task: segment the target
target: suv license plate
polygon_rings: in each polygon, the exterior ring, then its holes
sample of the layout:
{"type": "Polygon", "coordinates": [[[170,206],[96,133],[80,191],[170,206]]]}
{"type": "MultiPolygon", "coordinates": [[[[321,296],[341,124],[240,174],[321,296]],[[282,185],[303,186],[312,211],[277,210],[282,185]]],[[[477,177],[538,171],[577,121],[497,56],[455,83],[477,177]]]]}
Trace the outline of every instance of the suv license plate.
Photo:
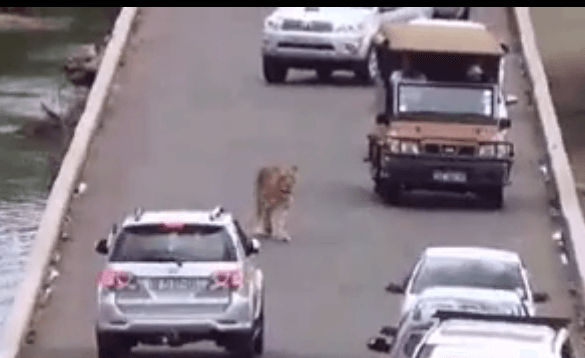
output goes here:
{"type": "Polygon", "coordinates": [[[434,172],[433,173],[433,178],[435,181],[453,183],[465,183],[467,180],[466,173],[462,172],[436,171],[434,172]]]}

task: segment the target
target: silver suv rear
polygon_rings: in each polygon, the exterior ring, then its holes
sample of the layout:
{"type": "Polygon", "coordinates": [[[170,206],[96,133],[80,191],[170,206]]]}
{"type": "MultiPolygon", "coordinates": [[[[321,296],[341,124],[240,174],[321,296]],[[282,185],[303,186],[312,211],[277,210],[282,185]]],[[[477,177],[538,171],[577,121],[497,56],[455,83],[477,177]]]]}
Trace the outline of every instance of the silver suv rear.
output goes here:
{"type": "Polygon", "coordinates": [[[218,208],[210,211],[143,211],[138,209],[119,226],[114,225],[109,237],[96,242],[96,251],[107,258],[104,269],[98,279],[97,297],[98,311],[96,326],[96,338],[99,358],[115,358],[129,353],[134,345],[143,344],[177,346],[202,340],[210,340],[241,357],[254,357],[263,352],[264,314],[264,297],[263,274],[252,258],[261,248],[258,240],[248,238],[232,215],[218,208]]]}

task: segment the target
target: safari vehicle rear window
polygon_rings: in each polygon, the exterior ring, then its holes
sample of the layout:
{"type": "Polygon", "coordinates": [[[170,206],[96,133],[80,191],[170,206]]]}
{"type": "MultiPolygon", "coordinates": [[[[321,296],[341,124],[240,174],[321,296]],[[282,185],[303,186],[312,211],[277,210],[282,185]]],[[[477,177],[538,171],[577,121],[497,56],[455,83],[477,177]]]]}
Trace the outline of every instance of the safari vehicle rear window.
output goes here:
{"type": "Polygon", "coordinates": [[[400,84],[398,87],[398,113],[444,114],[453,114],[472,115],[486,117],[493,117],[494,113],[494,90],[490,87],[456,87],[424,84],[426,85],[414,84],[400,84]]]}
{"type": "Polygon", "coordinates": [[[116,241],[110,260],[114,262],[214,262],[237,261],[236,249],[230,236],[224,227],[207,225],[162,225],[144,225],[124,228],[116,241]]]}

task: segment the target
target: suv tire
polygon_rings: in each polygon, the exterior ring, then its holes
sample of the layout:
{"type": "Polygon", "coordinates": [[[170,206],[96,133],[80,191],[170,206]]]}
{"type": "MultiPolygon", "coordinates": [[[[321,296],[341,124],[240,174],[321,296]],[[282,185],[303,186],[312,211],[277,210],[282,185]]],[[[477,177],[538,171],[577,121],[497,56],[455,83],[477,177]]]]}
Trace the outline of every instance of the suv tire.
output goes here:
{"type": "Polygon", "coordinates": [[[382,182],[380,188],[382,196],[385,202],[391,205],[396,205],[400,204],[400,199],[401,189],[399,184],[388,182],[382,182]]]}
{"type": "Polygon", "coordinates": [[[261,356],[264,350],[264,307],[262,306],[260,314],[254,324],[252,331],[245,334],[242,334],[235,337],[232,344],[228,349],[232,354],[234,356],[238,358],[253,358],[261,356]]]}
{"type": "Polygon", "coordinates": [[[289,69],[284,66],[277,60],[273,58],[267,56],[263,56],[262,60],[263,64],[263,74],[266,82],[272,84],[285,82],[288,70],[289,69]]]}
{"type": "Polygon", "coordinates": [[[98,358],[119,358],[126,357],[130,352],[131,346],[118,337],[108,334],[96,332],[96,336],[97,352],[98,358]]]}
{"type": "Polygon", "coordinates": [[[374,82],[377,75],[377,63],[376,54],[373,47],[369,47],[366,57],[357,67],[355,71],[355,74],[359,81],[367,85],[372,85],[374,82]],[[372,60],[376,64],[371,64],[372,60]]]}

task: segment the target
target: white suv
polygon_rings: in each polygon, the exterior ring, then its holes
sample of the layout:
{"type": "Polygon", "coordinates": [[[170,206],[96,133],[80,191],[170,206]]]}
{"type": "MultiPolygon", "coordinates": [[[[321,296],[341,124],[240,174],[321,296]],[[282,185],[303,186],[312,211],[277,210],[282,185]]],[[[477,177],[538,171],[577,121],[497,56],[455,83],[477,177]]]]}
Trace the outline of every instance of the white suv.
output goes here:
{"type": "Polygon", "coordinates": [[[381,23],[386,22],[405,23],[416,18],[431,18],[434,11],[432,7],[279,7],[264,20],[262,52],[264,78],[269,83],[277,83],[284,82],[289,68],[315,69],[320,79],[328,79],[333,70],[352,70],[363,81],[371,83],[377,73],[377,63],[371,42],[381,23]]]}
{"type": "Polygon", "coordinates": [[[211,340],[242,357],[254,357],[263,352],[264,312],[264,297],[263,274],[252,258],[261,248],[257,240],[248,238],[232,215],[218,208],[211,211],[137,211],[125,219],[119,230],[116,224],[108,238],[97,242],[96,251],[107,258],[98,282],[97,294],[98,312],[96,328],[98,354],[99,358],[116,358],[128,353],[137,343],[146,344],[176,346],[202,340],[211,340]]]}

